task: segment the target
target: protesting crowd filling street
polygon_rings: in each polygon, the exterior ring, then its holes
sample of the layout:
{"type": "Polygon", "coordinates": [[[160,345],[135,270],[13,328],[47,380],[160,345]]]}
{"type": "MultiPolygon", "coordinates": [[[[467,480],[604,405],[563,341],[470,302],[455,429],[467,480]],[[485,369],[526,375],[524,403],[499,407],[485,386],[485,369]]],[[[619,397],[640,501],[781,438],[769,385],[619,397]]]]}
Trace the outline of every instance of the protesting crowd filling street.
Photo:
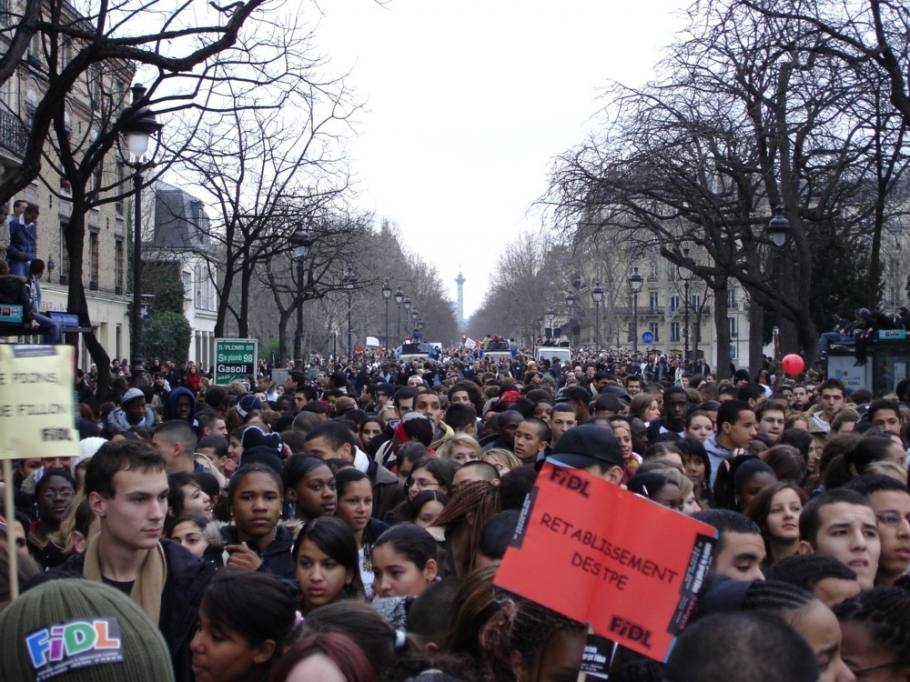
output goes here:
{"type": "Polygon", "coordinates": [[[260,361],[256,373],[216,386],[207,368],[154,359],[138,382],[125,361],[113,362],[114,384],[105,396],[93,391],[94,371],[77,373],[74,387],[78,456],[15,458],[12,479],[3,483],[16,502],[1,531],[16,549],[19,596],[11,601],[8,542],[0,544],[4,680],[31,679],[29,671],[72,679],[112,679],[133,670],[140,680],[573,680],[582,675],[622,680],[819,680],[900,679],[910,670],[910,493],[907,486],[910,379],[883,396],[805,371],[771,386],[741,370],[719,383],[705,363],[664,372],[663,357],[562,348],[549,359],[520,348],[509,359],[481,357],[496,342],[481,340],[476,350],[433,348],[434,357],[399,359],[381,348],[279,369],[260,361]],[[85,648],[40,629],[94,622],[85,648]]]}
{"type": "Polygon", "coordinates": [[[910,0],[689,0],[448,3],[406,0],[173,2],[166,0],[0,0],[0,682],[910,682],[910,85],[910,0]]]}

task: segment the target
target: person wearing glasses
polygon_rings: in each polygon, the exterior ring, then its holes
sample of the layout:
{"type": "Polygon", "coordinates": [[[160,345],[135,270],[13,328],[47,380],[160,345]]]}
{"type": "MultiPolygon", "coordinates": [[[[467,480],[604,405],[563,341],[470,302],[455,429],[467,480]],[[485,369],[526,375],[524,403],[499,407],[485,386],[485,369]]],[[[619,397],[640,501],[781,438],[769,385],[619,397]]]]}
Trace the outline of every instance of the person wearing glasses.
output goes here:
{"type": "Polygon", "coordinates": [[[42,477],[37,481],[35,489],[38,517],[29,527],[27,538],[29,550],[36,561],[40,561],[44,549],[48,544],[51,535],[60,531],[61,524],[73,503],[76,495],[76,482],[68,469],[56,468],[43,471],[42,477]]]}
{"type": "Polygon", "coordinates": [[[881,550],[875,580],[876,585],[890,586],[910,568],[910,490],[907,485],[896,479],[885,475],[864,475],[850,482],[846,487],[866,495],[871,501],[878,528],[881,546],[881,550]]]}

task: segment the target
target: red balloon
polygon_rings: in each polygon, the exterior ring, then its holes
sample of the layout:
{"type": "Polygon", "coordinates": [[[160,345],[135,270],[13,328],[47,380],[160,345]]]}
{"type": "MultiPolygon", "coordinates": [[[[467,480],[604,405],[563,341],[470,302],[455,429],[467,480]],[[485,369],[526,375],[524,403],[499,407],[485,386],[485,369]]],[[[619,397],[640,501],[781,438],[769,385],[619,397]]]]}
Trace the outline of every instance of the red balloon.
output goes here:
{"type": "Polygon", "coordinates": [[[794,375],[798,374],[803,371],[805,367],[805,363],[802,357],[797,354],[787,354],[782,360],[782,367],[787,374],[794,375]]]}

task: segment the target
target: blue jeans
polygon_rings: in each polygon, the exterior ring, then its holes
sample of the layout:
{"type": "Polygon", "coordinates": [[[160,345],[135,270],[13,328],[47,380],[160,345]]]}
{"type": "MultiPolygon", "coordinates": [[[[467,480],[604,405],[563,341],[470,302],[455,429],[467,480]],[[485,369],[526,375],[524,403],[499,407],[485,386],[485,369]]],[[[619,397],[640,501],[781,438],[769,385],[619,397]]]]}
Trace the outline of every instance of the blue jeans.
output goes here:
{"type": "Polygon", "coordinates": [[[27,278],[29,276],[30,260],[23,261],[17,260],[12,260],[8,263],[9,265],[11,274],[27,278]]]}
{"type": "Polygon", "coordinates": [[[818,352],[823,353],[827,352],[831,343],[845,343],[854,341],[854,337],[841,334],[837,332],[827,332],[820,335],[818,345],[818,352]]]}
{"type": "Polygon", "coordinates": [[[43,344],[58,345],[62,343],[62,331],[59,323],[49,317],[39,314],[33,314],[33,319],[39,324],[39,328],[43,333],[43,344]]]}

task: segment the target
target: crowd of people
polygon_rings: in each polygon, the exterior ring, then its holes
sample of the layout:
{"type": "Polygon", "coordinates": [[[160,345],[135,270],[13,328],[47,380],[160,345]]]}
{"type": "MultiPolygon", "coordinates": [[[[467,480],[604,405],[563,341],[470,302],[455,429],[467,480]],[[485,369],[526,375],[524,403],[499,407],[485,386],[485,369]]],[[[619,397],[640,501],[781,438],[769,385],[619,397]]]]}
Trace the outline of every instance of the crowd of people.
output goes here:
{"type": "Polygon", "coordinates": [[[740,369],[731,381],[718,381],[706,365],[680,368],[666,358],[576,353],[570,363],[535,361],[524,355],[492,363],[458,348],[437,360],[399,361],[375,351],[323,368],[318,358],[277,385],[267,372],[218,387],[193,363],[151,362],[147,377],[129,377],[125,362],[114,364],[111,394],[95,395],[92,370],[77,377],[79,454],[71,458],[21,458],[14,463],[15,513],[4,518],[1,533],[16,540],[22,595],[9,602],[7,542],[0,544],[0,609],[4,679],[173,679],[206,682],[312,680],[574,680],[580,675],[588,627],[496,586],[496,575],[543,463],[583,470],[679,514],[689,515],[718,530],[710,572],[694,612],[665,664],[614,645],[608,660],[611,679],[679,682],[904,680],[910,677],[910,495],[907,470],[910,380],[881,396],[809,375],[774,387],[740,369]],[[105,626],[94,639],[118,643],[116,654],[98,649],[93,658],[53,644],[75,622],[105,626]]]}

